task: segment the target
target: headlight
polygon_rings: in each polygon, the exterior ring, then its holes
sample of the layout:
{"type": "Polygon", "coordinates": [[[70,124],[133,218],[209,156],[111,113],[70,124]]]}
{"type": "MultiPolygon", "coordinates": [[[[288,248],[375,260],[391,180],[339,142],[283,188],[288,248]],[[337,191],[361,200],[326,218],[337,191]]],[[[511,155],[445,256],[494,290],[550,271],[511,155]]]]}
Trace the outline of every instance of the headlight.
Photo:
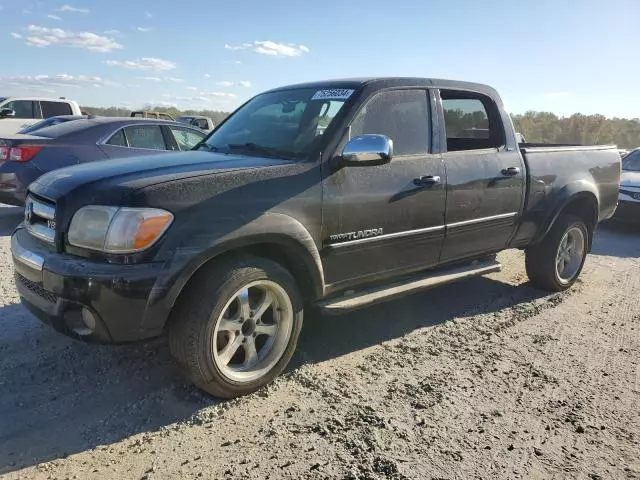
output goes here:
{"type": "Polygon", "coordinates": [[[68,240],[71,245],[88,249],[102,251],[109,253],[131,253],[144,250],[154,244],[170,226],[174,218],[171,213],[160,209],[142,208],[123,208],[104,206],[86,206],[78,210],[73,216],[68,234],[68,240]]]}

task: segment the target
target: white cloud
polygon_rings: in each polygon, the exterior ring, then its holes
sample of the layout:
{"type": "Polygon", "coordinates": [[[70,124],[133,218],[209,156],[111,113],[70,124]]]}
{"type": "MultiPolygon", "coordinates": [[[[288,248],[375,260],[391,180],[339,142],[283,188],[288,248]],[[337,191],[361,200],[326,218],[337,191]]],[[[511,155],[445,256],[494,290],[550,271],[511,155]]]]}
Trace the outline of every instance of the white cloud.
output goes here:
{"type": "Polygon", "coordinates": [[[58,15],[49,14],[48,13],[47,18],[55,20],[61,20],[61,17],[57,16],[58,15]]]}
{"type": "Polygon", "coordinates": [[[121,33],[119,30],[115,29],[112,29],[102,32],[106,35],[120,35],[121,33]]]}
{"type": "Polygon", "coordinates": [[[74,7],[68,4],[66,4],[61,7],[60,7],[58,11],[63,12],[85,13],[89,13],[89,9],[85,8],[80,8],[74,7]]]}
{"type": "Polygon", "coordinates": [[[212,91],[214,92],[200,92],[200,96],[207,97],[214,97],[223,98],[221,97],[235,98],[236,96],[235,94],[226,92],[212,91]]]}
{"type": "Polygon", "coordinates": [[[184,79],[175,77],[167,77],[164,79],[170,82],[177,83],[183,83],[184,81],[184,79]]]}
{"type": "Polygon", "coordinates": [[[148,81],[157,82],[161,82],[162,80],[162,79],[158,77],[147,76],[145,77],[138,77],[138,79],[148,81]]]}
{"type": "Polygon", "coordinates": [[[24,37],[20,34],[15,32],[11,32],[10,35],[14,38],[18,39],[22,39],[24,37]]]}
{"type": "Polygon", "coordinates": [[[204,78],[210,78],[211,76],[211,75],[207,73],[208,74],[204,74],[204,78]]]}
{"type": "Polygon", "coordinates": [[[560,91],[556,92],[550,92],[543,94],[544,97],[549,98],[562,98],[566,97],[570,95],[570,93],[565,91],[560,91]]]}
{"type": "Polygon", "coordinates": [[[192,91],[196,91],[198,90],[197,87],[192,86],[188,86],[187,89],[188,90],[192,91]]]}
{"type": "Polygon", "coordinates": [[[144,11],[146,12],[144,13],[146,18],[153,18],[153,14],[148,11],[144,11]]]}
{"type": "Polygon", "coordinates": [[[27,15],[32,13],[32,11],[28,9],[24,9],[23,8],[22,13],[27,15]]]}
{"type": "Polygon", "coordinates": [[[33,25],[28,25],[27,30],[31,35],[26,37],[26,41],[27,45],[41,48],[53,45],[85,49],[98,52],[109,52],[113,50],[123,48],[121,44],[117,43],[114,39],[88,32],[75,32],[64,30],[57,28],[52,29],[33,25]]]}
{"type": "Polygon", "coordinates": [[[151,31],[152,29],[148,27],[142,27],[138,26],[137,29],[137,31],[144,33],[147,33],[151,31]]]}
{"type": "Polygon", "coordinates": [[[234,60],[236,61],[226,61],[225,64],[229,64],[240,65],[243,63],[239,60],[234,60]]]}
{"type": "Polygon", "coordinates": [[[83,87],[91,87],[118,86],[117,83],[95,76],[86,76],[82,75],[76,76],[65,74],[57,75],[46,75],[24,76],[0,77],[0,85],[10,85],[23,87],[72,87],[76,88],[83,87]]]}
{"type": "Polygon", "coordinates": [[[255,41],[252,43],[245,43],[233,46],[234,45],[225,44],[225,49],[232,50],[243,50],[250,49],[257,53],[272,56],[278,56],[295,57],[310,52],[309,48],[304,45],[288,44],[284,44],[271,41],[255,41]]]}
{"type": "Polygon", "coordinates": [[[112,60],[106,61],[107,65],[114,66],[119,66],[125,68],[137,70],[145,70],[166,71],[175,69],[178,66],[173,62],[166,60],[150,57],[144,57],[134,60],[128,60],[124,61],[112,60]]]}
{"type": "Polygon", "coordinates": [[[237,82],[229,81],[221,81],[216,84],[222,87],[249,87],[251,86],[251,82],[247,81],[235,81],[237,82]]]}

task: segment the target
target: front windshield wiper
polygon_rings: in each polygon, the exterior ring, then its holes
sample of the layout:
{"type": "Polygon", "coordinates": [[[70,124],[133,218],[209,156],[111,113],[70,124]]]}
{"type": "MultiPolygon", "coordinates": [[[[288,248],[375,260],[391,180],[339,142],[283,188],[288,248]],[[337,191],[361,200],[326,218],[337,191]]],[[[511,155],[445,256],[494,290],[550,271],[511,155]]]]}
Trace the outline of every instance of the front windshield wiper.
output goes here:
{"type": "Polygon", "coordinates": [[[231,150],[244,150],[269,156],[273,157],[282,158],[301,158],[301,153],[270,147],[259,145],[255,143],[251,142],[239,144],[228,144],[227,147],[231,150]]]}

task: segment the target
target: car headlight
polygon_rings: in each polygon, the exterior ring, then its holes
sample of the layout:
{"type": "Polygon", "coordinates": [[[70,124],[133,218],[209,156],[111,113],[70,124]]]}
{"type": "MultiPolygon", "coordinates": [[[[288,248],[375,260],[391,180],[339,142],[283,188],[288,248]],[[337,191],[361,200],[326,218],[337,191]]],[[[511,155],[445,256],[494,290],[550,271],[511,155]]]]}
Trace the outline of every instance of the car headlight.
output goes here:
{"type": "Polygon", "coordinates": [[[171,213],[161,209],[143,208],[122,208],[106,206],[86,206],[79,209],[73,216],[68,233],[68,241],[73,246],[110,253],[131,253],[145,250],[155,243],[170,226],[174,217],[171,213]]]}

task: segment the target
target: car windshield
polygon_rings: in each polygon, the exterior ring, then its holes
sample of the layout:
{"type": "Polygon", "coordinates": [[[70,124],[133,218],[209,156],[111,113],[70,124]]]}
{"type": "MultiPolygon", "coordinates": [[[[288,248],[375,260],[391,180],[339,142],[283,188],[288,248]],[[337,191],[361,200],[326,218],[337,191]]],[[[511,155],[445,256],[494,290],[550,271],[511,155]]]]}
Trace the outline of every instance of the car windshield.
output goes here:
{"type": "Polygon", "coordinates": [[[329,125],[353,92],[349,89],[328,89],[303,88],[271,92],[256,96],[236,112],[197,148],[201,149],[229,153],[233,152],[251,156],[270,156],[289,159],[301,159],[309,155],[329,125]]]}
{"type": "Polygon", "coordinates": [[[623,160],[622,165],[622,169],[626,171],[640,171],[640,151],[637,151],[630,154],[623,160]]]}

